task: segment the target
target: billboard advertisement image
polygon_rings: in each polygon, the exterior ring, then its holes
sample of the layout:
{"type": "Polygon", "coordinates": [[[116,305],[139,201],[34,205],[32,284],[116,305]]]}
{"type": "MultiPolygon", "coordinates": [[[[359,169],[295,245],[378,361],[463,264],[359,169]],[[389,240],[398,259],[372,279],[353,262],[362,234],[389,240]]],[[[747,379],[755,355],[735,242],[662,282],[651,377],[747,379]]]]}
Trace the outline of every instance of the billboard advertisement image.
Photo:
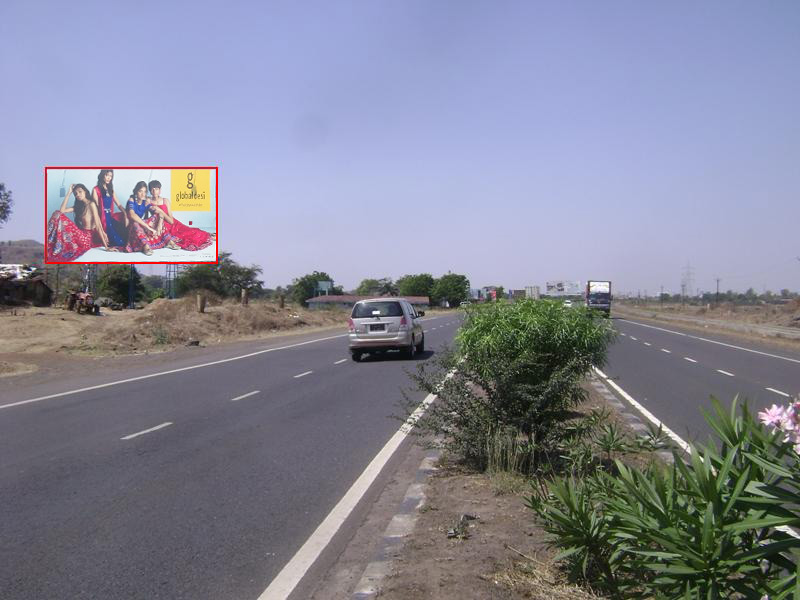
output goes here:
{"type": "Polygon", "coordinates": [[[217,215],[218,167],[45,167],[45,264],[80,263],[217,263],[217,215]]]}

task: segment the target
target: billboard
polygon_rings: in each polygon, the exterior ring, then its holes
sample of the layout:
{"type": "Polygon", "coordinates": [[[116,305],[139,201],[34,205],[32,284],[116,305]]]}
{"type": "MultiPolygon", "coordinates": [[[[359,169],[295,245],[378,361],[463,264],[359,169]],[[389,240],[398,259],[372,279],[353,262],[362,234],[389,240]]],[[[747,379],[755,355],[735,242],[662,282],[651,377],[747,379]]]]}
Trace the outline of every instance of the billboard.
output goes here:
{"type": "Polygon", "coordinates": [[[45,167],[45,264],[105,263],[186,264],[217,264],[218,167],[45,167]]]}
{"type": "Polygon", "coordinates": [[[579,281],[556,280],[558,281],[550,281],[546,282],[546,295],[551,296],[566,296],[579,295],[583,292],[579,281]]]}

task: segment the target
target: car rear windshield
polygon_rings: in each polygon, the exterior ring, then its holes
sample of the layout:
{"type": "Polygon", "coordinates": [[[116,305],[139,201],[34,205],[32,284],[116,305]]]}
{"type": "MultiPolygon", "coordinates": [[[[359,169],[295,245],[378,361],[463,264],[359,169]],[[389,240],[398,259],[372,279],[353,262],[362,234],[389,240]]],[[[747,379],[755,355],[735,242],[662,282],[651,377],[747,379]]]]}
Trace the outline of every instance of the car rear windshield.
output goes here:
{"type": "Polygon", "coordinates": [[[382,317],[399,317],[403,316],[402,305],[398,302],[386,301],[388,302],[380,302],[358,303],[354,306],[352,318],[362,318],[379,316],[382,317]]]}

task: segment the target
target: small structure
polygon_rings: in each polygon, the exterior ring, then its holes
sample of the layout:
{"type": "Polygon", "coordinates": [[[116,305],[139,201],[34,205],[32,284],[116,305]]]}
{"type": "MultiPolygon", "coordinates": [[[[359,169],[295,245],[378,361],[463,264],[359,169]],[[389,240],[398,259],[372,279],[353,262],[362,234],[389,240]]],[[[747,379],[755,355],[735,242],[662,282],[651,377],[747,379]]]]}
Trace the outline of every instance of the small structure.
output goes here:
{"type": "MultiPolygon", "coordinates": [[[[317,296],[306,301],[309,309],[318,309],[328,307],[338,307],[350,309],[353,305],[359,301],[374,298],[377,296],[345,295],[324,295],[322,296],[317,296]]],[[[430,299],[426,296],[402,296],[415,307],[423,310],[428,308],[430,304],[430,299]]],[[[393,296],[386,296],[386,299],[391,299],[393,296]]]]}

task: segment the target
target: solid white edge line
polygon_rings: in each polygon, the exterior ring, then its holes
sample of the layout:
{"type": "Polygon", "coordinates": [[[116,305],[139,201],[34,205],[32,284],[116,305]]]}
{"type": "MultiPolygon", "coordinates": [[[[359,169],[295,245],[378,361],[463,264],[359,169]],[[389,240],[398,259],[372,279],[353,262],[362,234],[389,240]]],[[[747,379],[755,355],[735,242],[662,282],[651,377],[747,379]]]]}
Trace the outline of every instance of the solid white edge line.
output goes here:
{"type": "Polygon", "coordinates": [[[265,349],[242,355],[180,368],[130,378],[82,388],[48,395],[3,405],[0,405],[0,409],[8,408],[84,392],[161,376],[226,363],[267,353],[301,346],[313,343],[344,337],[349,334],[344,334],[330,336],[279,347],[265,349]]]}
{"type": "Polygon", "coordinates": [[[240,400],[260,393],[260,390],[255,390],[237,397],[230,399],[231,402],[239,401],[240,400]]]}
{"type": "MultiPolygon", "coordinates": [[[[592,367],[597,374],[635,408],[646,418],[654,424],[661,427],[686,453],[691,455],[691,446],[676,434],[639,403],[628,394],[617,384],[596,367],[592,367]]],[[[800,533],[787,526],[780,526],[775,528],[796,538],[800,538],[800,533]]]]}
{"type": "MultiPolygon", "coordinates": [[[[242,355],[195,365],[129,378],[48,395],[2,405],[0,405],[0,410],[13,407],[84,392],[156,377],[221,364],[255,356],[262,354],[301,346],[309,344],[348,336],[348,333],[324,337],[279,347],[268,348],[242,355]]],[[[426,319],[431,320],[443,317],[439,316],[426,319]]]]}
{"type": "Polygon", "coordinates": [[[647,419],[657,427],[661,427],[664,432],[687,453],[691,453],[691,448],[688,443],[681,438],[670,429],[641,404],[628,394],[617,384],[596,367],[593,367],[594,371],[608,384],[636,409],[647,419]]]}
{"type": "Polygon", "coordinates": [[[684,357],[683,356],[684,360],[694,363],[697,363],[698,361],[689,357],[684,357]]]}
{"type": "MultiPolygon", "coordinates": [[[[292,592],[305,574],[317,559],[377,477],[381,471],[427,408],[437,397],[430,393],[407,420],[378,453],[322,522],[258,598],[258,600],[270,600],[287,598],[292,592]]],[[[445,378],[451,378],[455,372],[453,369],[445,378]]]]}
{"type": "Polygon", "coordinates": [[[310,370],[305,372],[304,372],[297,375],[294,375],[293,378],[300,378],[310,374],[314,372],[310,370]]]}
{"type": "Polygon", "coordinates": [[[335,365],[340,364],[347,361],[347,359],[342,359],[333,363],[335,365]]]}
{"type": "Polygon", "coordinates": [[[716,371],[722,374],[730,377],[734,377],[734,374],[720,369],[717,369],[716,371]]]}
{"type": "Polygon", "coordinates": [[[633,321],[626,319],[619,319],[622,321],[670,333],[719,345],[770,357],[800,364],[800,360],[784,356],[756,350],[705,338],[650,325],[633,321]]]}
{"type": "Polygon", "coordinates": [[[163,428],[174,424],[171,422],[166,422],[159,425],[139,432],[122,437],[120,440],[128,440],[163,428]]]}
{"type": "Polygon", "coordinates": [[[768,391],[770,391],[780,395],[784,397],[791,397],[791,395],[782,391],[769,387],[764,388],[768,391]]]}

